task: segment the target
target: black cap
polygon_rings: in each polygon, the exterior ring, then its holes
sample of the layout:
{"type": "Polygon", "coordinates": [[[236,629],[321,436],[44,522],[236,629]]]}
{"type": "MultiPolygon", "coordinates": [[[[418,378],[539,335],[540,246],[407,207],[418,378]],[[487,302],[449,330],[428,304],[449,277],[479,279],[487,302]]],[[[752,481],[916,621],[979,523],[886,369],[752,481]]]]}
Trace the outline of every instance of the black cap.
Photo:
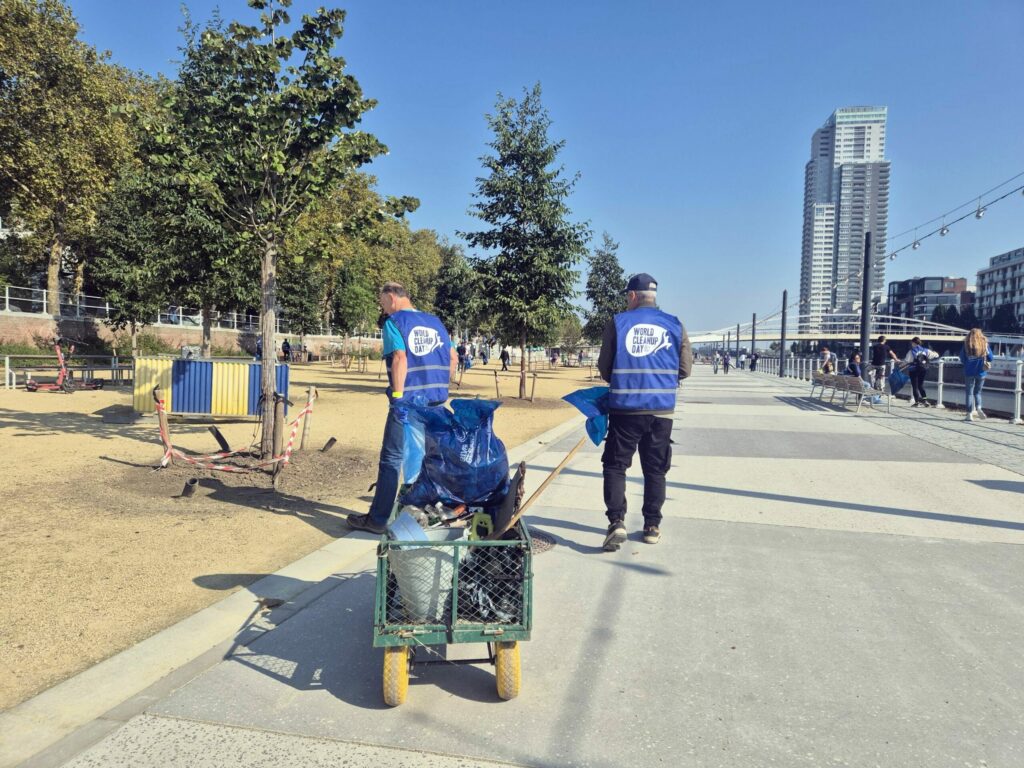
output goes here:
{"type": "Polygon", "coordinates": [[[625,292],[636,291],[657,291],[657,282],[650,274],[644,273],[638,273],[629,279],[625,292]]]}

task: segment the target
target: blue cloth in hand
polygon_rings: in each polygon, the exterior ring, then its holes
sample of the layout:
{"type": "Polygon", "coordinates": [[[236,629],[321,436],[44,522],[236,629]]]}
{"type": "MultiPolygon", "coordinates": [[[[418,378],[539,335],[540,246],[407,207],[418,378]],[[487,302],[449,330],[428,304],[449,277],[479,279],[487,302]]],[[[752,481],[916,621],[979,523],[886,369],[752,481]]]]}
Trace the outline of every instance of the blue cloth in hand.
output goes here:
{"type": "Polygon", "coordinates": [[[609,386],[600,386],[577,390],[561,398],[576,407],[587,417],[586,426],[587,434],[595,445],[600,445],[607,433],[609,408],[608,402],[609,386]]]}

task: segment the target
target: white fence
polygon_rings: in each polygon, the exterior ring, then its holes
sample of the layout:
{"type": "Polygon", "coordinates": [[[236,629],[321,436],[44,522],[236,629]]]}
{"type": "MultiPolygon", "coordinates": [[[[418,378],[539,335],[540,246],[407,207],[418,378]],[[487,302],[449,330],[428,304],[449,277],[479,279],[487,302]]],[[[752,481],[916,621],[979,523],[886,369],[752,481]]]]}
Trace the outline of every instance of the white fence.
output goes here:
{"type": "MultiPolygon", "coordinates": [[[[48,290],[6,285],[4,289],[0,311],[11,314],[27,314],[48,316],[48,290]]],[[[78,319],[91,318],[102,320],[111,317],[111,305],[102,297],[90,295],[61,292],[59,296],[59,316],[78,319]]],[[[151,325],[193,328],[202,328],[202,315],[199,309],[170,305],[152,320],[151,325]]],[[[212,326],[219,329],[250,333],[259,332],[261,325],[259,316],[232,312],[221,312],[213,311],[212,326]]],[[[348,330],[321,324],[316,332],[310,335],[337,336],[350,336],[348,330]]],[[[287,318],[277,316],[276,333],[295,334],[290,328],[287,318]]],[[[364,338],[381,338],[381,333],[377,328],[360,330],[358,335],[364,338]]]]}

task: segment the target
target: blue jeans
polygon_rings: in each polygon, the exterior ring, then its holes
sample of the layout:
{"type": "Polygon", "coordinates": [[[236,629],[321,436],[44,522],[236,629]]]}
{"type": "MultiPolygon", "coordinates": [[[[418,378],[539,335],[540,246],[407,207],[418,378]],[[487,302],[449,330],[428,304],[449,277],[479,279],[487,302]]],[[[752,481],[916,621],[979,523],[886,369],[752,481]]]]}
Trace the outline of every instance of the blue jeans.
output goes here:
{"type": "Polygon", "coordinates": [[[982,393],[985,377],[979,376],[969,376],[965,378],[965,405],[968,413],[982,410],[982,393]]]}
{"type": "Polygon", "coordinates": [[[402,468],[405,438],[404,409],[390,407],[385,426],[374,497],[369,512],[370,520],[376,525],[386,525],[390,518],[399,487],[399,479],[402,468]]]}

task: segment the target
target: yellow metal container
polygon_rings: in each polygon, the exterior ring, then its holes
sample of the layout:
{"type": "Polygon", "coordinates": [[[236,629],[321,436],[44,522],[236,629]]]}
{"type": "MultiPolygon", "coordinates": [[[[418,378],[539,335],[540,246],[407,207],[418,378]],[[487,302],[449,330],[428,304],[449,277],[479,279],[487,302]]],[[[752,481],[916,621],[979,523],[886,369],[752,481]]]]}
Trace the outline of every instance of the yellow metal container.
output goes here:
{"type": "Polygon", "coordinates": [[[248,416],[249,375],[250,361],[234,362],[214,361],[213,365],[212,386],[212,414],[224,416],[248,416]]]}
{"type": "Polygon", "coordinates": [[[136,357],[134,361],[135,366],[133,396],[133,406],[135,411],[142,413],[155,413],[156,408],[152,393],[155,386],[160,385],[165,403],[165,408],[169,413],[172,409],[172,366],[175,358],[159,357],[136,357]]]}

